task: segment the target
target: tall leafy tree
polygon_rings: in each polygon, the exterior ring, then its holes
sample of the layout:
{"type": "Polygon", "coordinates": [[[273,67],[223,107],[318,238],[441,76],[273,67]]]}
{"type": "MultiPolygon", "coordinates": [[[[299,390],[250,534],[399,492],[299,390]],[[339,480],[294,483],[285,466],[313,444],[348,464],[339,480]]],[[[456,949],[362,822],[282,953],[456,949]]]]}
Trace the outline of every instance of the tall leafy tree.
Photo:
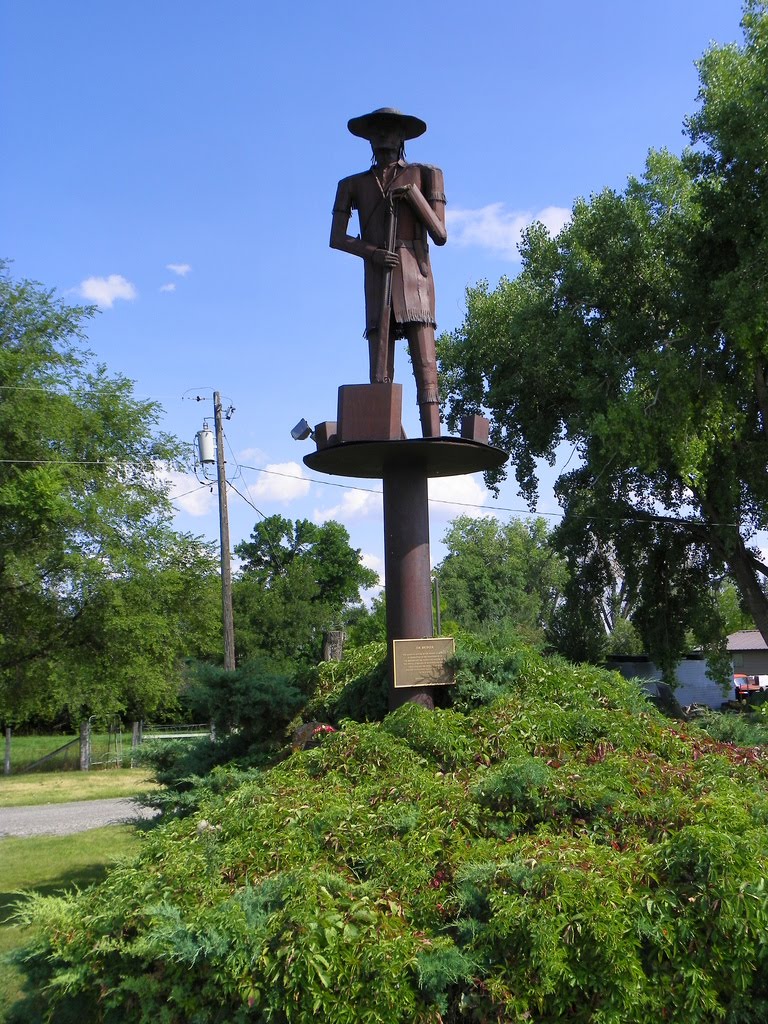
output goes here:
{"type": "Polygon", "coordinates": [[[13,281],[5,264],[0,264],[0,677],[0,714],[14,722],[34,713],[52,716],[65,710],[76,716],[130,709],[150,713],[174,697],[180,656],[210,651],[215,633],[215,581],[211,552],[196,539],[176,533],[171,527],[172,510],[157,465],[178,457],[177,443],[156,430],[160,407],[134,399],[131,382],[94,363],[84,344],[84,327],[94,310],[70,305],[35,283],[13,281]]]}
{"type": "Polygon", "coordinates": [[[553,535],[552,542],[565,558],[568,569],[568,578],[564,588],[562,601],[551,618],[547,632],[548,639],[559,652],[572,661],[600,663],[610,654],[643,654],[642,643],[632,620],[637,604],[634,573],[626,571],[619,561],[615,548],[590,531],[585,531],[581,523],[568,520],[553,535]]]}
{"type": "Polygon", "coordinates": [[[292,521],[278,515],[273,515],[256,524],[249,539],[236,546],[235,552],[244,561],[233,589],[237,654],[240,661],[264,654],[283,659],[319,660],[324,630],[343,626],[351,610],[360,604],[360,589],[374,586],[378,581],[377,574],[362,564],[360,551],[351,547],[348,531],[334,520],[319,526],[307,520],[292,521]]]}
{"type": "Polygon", "coordinates": [[[460,515],[450,525],[443,539],[448,553],[435,570],[440,586],[441,605],[446,616],[468,630],[475,631],[510,626],[530,636],[542,636],[562,595],[568,574],[564,562],[551,545],[548,530],[544,519],[511,520],[504,525],[493,517],[475,518],[460,515]]]}
{"type": "Polygon", "coordinates": [[[700,61],[700,110],[686,122],[691,145],[679,158],[665,151],[650,153],[643,177],[630,179],[623,193],[607,190],[574,204],[571,221],[555,239],[538,224],[523,239],[521,274],[492,290],[485,284],[469,290],[467,315],[461,329],[442,339],[441,358],[451,417],[485,408],[492,414],[492,440],[510,451],[520,486],[532,502],[537,490],[536,459],[554,460],[559,445],[566,442],[580,457],[580,466],[560,476],[557,487],[568,530],[576,527],[615,548],[637,594],[635,620],[650,654],[670,673],[684,650],[689,629],[710,651],[722,646],[724,623],[714,591],[727,574],[735,581],[748,613],[768,641],[767,567],[754,539],[768,524],[768,278],[768,15],[765,2],[754,0],[745,6],[743,46],[712,47],[700,61]]]}
{"type": "Polygon", "coordinates": [[[383,590],[373,598],[370,607],[361,606],[350,614],[347,632],[348,643],[352,646],[359,647],[375,642],[385,641],[387,637],[386,626],[386,598],[383,590]]]}

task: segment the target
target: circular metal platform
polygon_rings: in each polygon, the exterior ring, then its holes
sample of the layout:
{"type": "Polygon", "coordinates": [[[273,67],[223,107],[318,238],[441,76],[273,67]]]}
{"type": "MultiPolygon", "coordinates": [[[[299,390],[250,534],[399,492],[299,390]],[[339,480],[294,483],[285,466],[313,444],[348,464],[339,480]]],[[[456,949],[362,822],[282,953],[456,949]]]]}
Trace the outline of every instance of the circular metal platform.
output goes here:
{"type": "Polygon", "coordinates": [[[353,478],[382,479],[389,470],[421,466],[428,478],[464,475],[502,467],[508,457],[506,452],[483,443],[458,437],[437,437],[382,441],[357,441],[328,446],[305,456],[303,460],[307,467],[318,472],[353,478]]]}

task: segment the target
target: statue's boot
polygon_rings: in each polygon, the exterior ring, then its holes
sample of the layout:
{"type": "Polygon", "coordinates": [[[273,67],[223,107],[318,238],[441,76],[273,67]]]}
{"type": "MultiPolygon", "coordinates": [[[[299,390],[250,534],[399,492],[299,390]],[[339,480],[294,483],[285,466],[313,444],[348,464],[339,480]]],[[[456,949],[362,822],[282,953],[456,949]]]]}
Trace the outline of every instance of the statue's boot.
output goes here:
{"type": "Polygon", "coordinates": [[[438,403],[433,401],[419,402],[419,411],[423,437],[439,437],[441,432],[441,428],[438,403]]]}

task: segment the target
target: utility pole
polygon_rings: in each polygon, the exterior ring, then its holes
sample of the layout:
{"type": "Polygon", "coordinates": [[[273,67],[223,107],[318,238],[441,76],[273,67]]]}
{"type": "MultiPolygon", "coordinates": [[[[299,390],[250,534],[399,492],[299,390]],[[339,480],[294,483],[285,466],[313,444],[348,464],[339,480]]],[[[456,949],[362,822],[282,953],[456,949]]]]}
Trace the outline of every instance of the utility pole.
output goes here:
{"type": "Polygon", "coordinates": [[[221,397],[219,391],[214,391],[214,411],[220,530],[221,573],[222,589],[222,612],[224,647],[224,670],[231,671],[235,669],[235,657],[230,554],[230,542],[225,469],[221,397]]]}

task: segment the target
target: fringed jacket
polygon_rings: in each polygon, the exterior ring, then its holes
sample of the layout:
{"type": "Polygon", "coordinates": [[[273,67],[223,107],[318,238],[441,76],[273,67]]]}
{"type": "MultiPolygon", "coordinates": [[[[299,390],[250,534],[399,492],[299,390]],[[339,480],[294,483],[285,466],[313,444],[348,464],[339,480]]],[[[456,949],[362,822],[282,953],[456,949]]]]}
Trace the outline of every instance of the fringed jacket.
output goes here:
{"type": "MultiPolygon", "coordinates": [[[[445,198],[442,170],[429,165],[399,162],[392,176],[382,177],[382,168],[373,167],[368,171],[347,177],[339,182],[334,207],[334,218],[344,217],[347,225],[354,209],[358,211],[360,230],[359,238],[348,241],[347,249],[364,258],[365,264],[366,337],[378,327],[382,297],[381,292],[383,277],[382,268],[372,263],[371,257],[375,249],[387,247],[387,217],[390,189],[415,184],[443,224],[445,198]]],[[[405,325],[412,323],[426,323],[436,327],[434,282],[431,270],[426,229],[407,202],[396,202],[396,248],[401,262],[392,272],[392,289],[393,337],[405,337],[405,325]]]]}

